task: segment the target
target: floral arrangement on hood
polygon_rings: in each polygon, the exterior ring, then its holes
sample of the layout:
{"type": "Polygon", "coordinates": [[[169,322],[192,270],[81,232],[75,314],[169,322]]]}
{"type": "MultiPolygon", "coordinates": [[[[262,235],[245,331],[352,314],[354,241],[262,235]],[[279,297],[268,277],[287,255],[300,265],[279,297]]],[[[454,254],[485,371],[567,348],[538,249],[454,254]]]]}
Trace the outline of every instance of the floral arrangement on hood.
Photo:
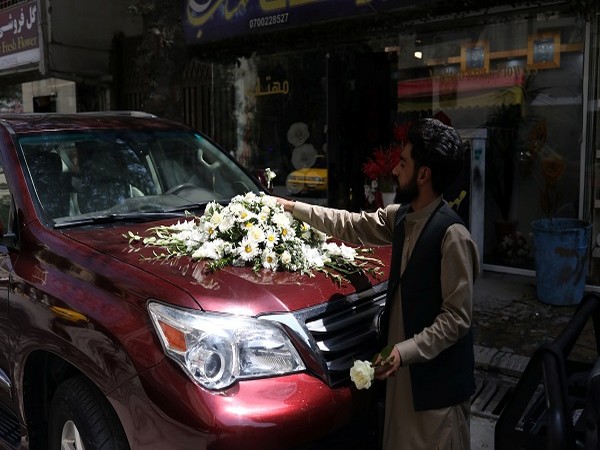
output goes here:
{"type": "Polygon", "coordinates": [[[250,266],[257,276],[262,270],[299,272],[311,276],[315,270],[323,272],[337,282],[347,281],[347,276],[358,273],[380,276],[383,263],[378,259],[368,256],[373,250],[365,248],[356,248],[328,241],[328,236],[300,221],[284,210],[275,198],[264,194],[248,193],[234,197],[227,206],[214,202],[208,204],[202,217],[192,216],[187,220],[168,226],[153,227],[148,230],[149,235],[144,237],[130,232],[125,235],[130,244],[141,243],[145,246],[161,248],[162,252],[154,252],[154,259],[163,259],[187,256],[194,260],[208,260],[207,266],[210,272],[227,266],[250,266]]]}

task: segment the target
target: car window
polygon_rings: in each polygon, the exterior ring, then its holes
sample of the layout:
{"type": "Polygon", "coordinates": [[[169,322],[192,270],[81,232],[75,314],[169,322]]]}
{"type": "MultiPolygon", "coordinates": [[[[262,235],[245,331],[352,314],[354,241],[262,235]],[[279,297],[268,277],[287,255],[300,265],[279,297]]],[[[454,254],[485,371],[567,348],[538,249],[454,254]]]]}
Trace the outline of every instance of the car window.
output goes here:
{"type": "Polygon", "coordinates": [[[251,191],[258,192],[260,188],[228,156],[200,134],[177,131],[88,131],[80,133],[48,133],[42,136],[22,137],[19,141],[33,190],[32,195],[44,217],[58,222],[105,213],[159,212],[192,207],[212,201],[226,201],[237,195],[251,191]]]}

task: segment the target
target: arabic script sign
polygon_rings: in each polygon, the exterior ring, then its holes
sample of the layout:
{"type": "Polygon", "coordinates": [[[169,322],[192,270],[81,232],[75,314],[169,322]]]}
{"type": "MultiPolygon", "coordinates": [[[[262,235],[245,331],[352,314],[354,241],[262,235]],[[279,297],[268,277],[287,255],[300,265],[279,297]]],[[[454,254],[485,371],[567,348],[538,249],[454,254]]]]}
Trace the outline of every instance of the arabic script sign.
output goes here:
{"type": "MultiPolygon", "coordinates": [[[[187,42],[193,44],[252,34],[265,31],[274,31],[354,16],[371,15],[414,6],[415,0],[227,0],[184,0],[183,20],[187,42]]],[[[423,0],[418,4],[434,3],[436,0],[423,0]]]]}
{"type": "Polygon", "coordinates": [[[37,0],[26,2],[14,7],[5,9],[0,11],[0,70],[21,65],[38,62],[40,59],[38,25],[38,11],[37,0]]]}

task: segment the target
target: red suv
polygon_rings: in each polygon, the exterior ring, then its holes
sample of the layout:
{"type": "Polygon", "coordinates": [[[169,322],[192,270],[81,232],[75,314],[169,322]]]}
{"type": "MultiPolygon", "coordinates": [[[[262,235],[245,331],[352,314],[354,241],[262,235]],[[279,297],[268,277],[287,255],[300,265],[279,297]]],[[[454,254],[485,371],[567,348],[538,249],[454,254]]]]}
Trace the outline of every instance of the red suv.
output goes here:
{"type": "MultiPolygon", "coordinates": [[[[146,114],[119,112],[69,115],[41,114],[0,116],[0,273],[0,444],[3,448],[152,449],[206,449],[368,448],[374,435],[372,391],[358,391],[349,383],[349,369],[354,359],[370,358],[376,350],[377,318],[385,300],[386,280],[357,275],[341,287],[319,272],[313,277],[291,272],[270,272],[257,276],[250,267],[230,267],[208,274],[187,256],[160,262],[152,258],[152,249],[131,246],[126,236],[130,232],[143,235],[151,227],[174,224],[190,213],[201,215],[208,201],[225,204],[237,194],[263,191],[258,181],[202,134],[184,126],[146,114]]],[[[390,248],[375,249],[378,258],[389,260],[390,248]]]]}

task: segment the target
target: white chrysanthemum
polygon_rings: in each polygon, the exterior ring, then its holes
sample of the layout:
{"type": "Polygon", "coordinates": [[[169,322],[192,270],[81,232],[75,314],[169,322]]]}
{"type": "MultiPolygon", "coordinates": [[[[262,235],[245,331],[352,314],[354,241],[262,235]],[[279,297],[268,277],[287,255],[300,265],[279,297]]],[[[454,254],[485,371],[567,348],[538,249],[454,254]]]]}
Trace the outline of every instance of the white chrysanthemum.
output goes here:
{"type": "Polygon", "coordinates": [[[241,259],[247,262],[250,261],[259,254],[260,249],[258,243],[252,239],[244,238],[241,242],[238,248],[238,254],[241,259]]]}
{"type": "Polygon", "coordinates": [[[224,216],[220,213],[222,212],[215,212],[210,218],[210,223],[217,227],[218,227],[220,223],[223,220],[224,216]]]}
{"type": "Polygon", "coordinates": [[[213,239],[216,237],[217,233],[217,229],[214,224],[213,224],[209,222],[204,222],[201,226],[199,230],[203,235],[203,237],[199,238],[204,241],[204,240],[213,239]]]}
{"type": "Polygon", "coordinates": [[[322,250],[328,254],[332,256],[341,256],[341,251],[340,247],[336,244],[332,242],[327,242],[322,244],[322,250]]]}
{"type": "Polygon", "coordinates": [[[252,213],[253,212],[245,208],[243,208],[238,212],[236,217],[237,221],[242,223],[249,222],[251,219],[256,218],[256,214],[252,213]]]}
{"type": "Polygon", "coordinates": [[[276,198],[272,196],[265,196],[267,195],[263,196],[263,204],[271,210],[277,208],[277,207],[282,208],[279,204],[276,198]]]}
{"type": "Polygon", "coordinates": [[[272,227],[265,230],[265,237],[264,241],[266,246],[269,248],[271,248],[276,245],[279,239],[279,233],[272,227]]]}
{"type": "Polygon", "coordinates": [[[201,231],[196,228],[191,229],[184,229],[173,235],[173,239],[182,243],[186,246],[187,250],[190,251],[196,248],[203,241],[201,231]]]}
{"type": "Polygon", "coordinates": [[[218,231],[221,233],[225,233],[231,229],[234,225],[235,223],[232,216],[230,215],[224,215],[222,219],[218,225],[218,231]]]}
{"type": "Polygon", "coordinates": [[[337,256],[341,257],[345,260],[351,262],[355,261],[356,254],[356,250],[343,244],[338,245],[330,242],[331,243],[324,243],[322,246],[323,251],[327,254],[331,256],[337,256]]]}
{"type": "Polygon", "coordinates": [[[233,219],[237,220],[241,213],[241,212],[246,210],[245,206],[240,203],[232,203],[234,202],[230,203],[228,207],[227,206],[228,213],[233,219]]]}
{"type": "Polygon", "coordinates": [[[262,243],[265,239],[265,233],[263,229],[259,226],[254,226],[249,229],[248,234],[248,238],[258,243],[262,243]]]}
{"type": "Polygon", "coordinates": [[[192,220],[188,220],[180,222],[179,221],[175,224],[169,227],[171,229],[175,231],[179,231],[188,230],[195,228],[195,222],[192,220]]]}
{"type": "Polygon", "coordinates": [[[192,253],[192,259],[201,259],[205,258],[212,259],[218,259],[222,257],[222,240],[215,240],[213,241],[209,241],[204,243],[192,253]]]}
{"type": "Polygon", "coordinates": [[[262,263],[262,267],[263,267],[270,270],[276,270],[278,265],[278,260],[277,256],[275,252],[269,249],[265,249],[267,250],[263,251],[261,259],[262,263]]]}
{"type": "Polygon", "coordinates": [[[309,268],[316,267],[318,268],[323,267],[324,263],[321,253],[317,248],[306,246],[304,246],[303,251],[304,256],[306,261],[309,268]]]}
{"type": "Polygon", "coordinates": [[[205,209],[205,212],[203,217],[204,219],[204,216],[209,217],[216,212],[222,211],[224,207],[220,204],[214,201],[209,203],[208,203],[205,209]]]}
{"type": "Polygon", "coordinates": [[[347,261],[353,262],[355,260],[356,254],[356,250],[343,244],[340,245],[341,256],[347,261]]]}
{"type": "Polygon", "coordinates": [[[251,192],[247,192],[243,197],[242,201],[244,201],[250,203],[254,203],[258,201],[258,198],[256,194],[250,191],[251,192]]]}
{"type": "Polygon", "coordinates": [[[257,217],[259,221],[264,223],[268,221],[270,216],[271,216],[272,211],[269,207],[265,206],[263,206],[257,216],[257,217]]]}
{"type": "Polygon", "coordinates": [[[292,216],[287,213],[280,212],[273,214],[272,220],[273,224],[280,228],[290,227],[290,226],[292,222],[292,216]]]}
{"type": "Polygon", "coordinates": [[[286,226],[288,227],[282,227],[280,230],[280,235],[282,239],[282,240],[286,241],[293,240],[295,237],[295,230],[290,226],[286,226]]]}
{"type": "Polygon", "coordinates": [[[326,242],[328,238],[328,235],[325,233],[320,231],[313,228],[311,228],[311,230],[315,238],[320,242],[326,242]]]}

